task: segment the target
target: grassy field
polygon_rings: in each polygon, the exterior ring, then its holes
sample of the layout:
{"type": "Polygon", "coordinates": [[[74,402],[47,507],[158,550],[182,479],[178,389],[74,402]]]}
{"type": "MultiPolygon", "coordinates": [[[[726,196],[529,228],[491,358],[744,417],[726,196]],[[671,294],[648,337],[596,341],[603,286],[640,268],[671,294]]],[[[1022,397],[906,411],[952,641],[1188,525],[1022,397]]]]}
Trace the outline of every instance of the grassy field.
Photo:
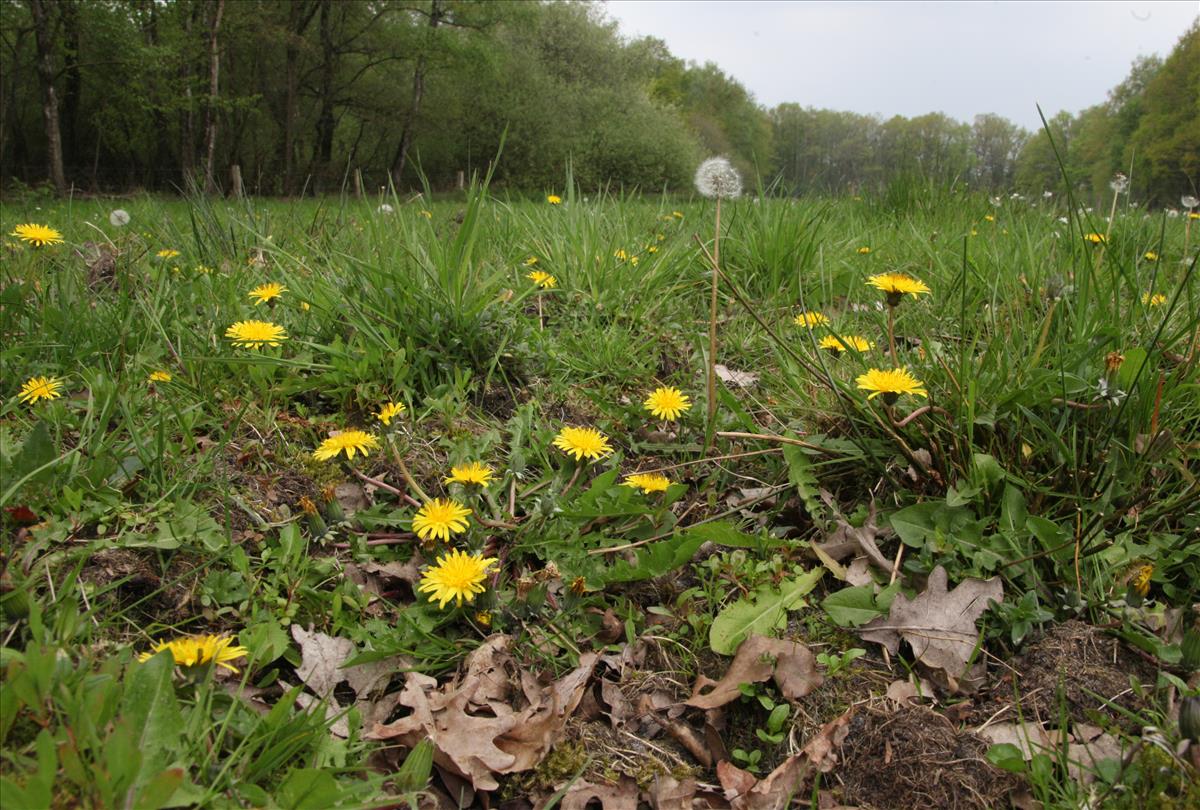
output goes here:
{"type": "Polygon", "coordinates": [[[709,200],[564,194],[561,203],[507,199],[476,187],[460,198],[273,201],[9,198],[0,208],[0,460],[2,464],[0,782],[7,807],[232,807],[546,806],[663,807],[776,807],[828,800],[859,807],[994,807],[1035,799],[1047,807],[1200,807],[1196,746],[1181,746],[1180,704],[1200,686],[1200,463],[1200,289],[1194,269],[1200,222],[1115,203],[1090,213],[1057,198],[996,200],[903,184],[883,195],[821,200],[747,197],[722,203],[715,419],[706,392],[714,204],[709,200]],[[35,248],[12,233],[27,222],[57,228],[65,242],[35,248]],[[928,289],[890,295],[867,279],[894,272],[928,289]],[[912,381],[874,374],[904,367],[912,381]]]}

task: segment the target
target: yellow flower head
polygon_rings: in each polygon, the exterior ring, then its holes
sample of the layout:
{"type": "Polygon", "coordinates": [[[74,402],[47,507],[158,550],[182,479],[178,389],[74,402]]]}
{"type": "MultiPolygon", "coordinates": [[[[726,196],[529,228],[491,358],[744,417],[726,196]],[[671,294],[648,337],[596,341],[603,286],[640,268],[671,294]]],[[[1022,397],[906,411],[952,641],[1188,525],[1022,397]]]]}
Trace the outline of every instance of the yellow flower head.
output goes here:
{"type": "Polygon", "coordinates": [[[1157,307],[1164,305],[1167,301],[1165,294],[1159,293],[1144,293],[1141,300],[1144,306],[1157,307]]]}
{"type": "Polygon", "coordinates": [[[646,251],[650,254],[656,254],[659,250],[658,246],[652,244],[646,246],[646,251]]]}
{"type": "Polygon", "coordinates": [[[995,218],[994,215],[988,214],[984,216],[984,220],[988,222],[995,222],[995,218]]]}
{"type": "Polygon", "coordinates": [[[61,397],[62,381],[55,377],[31,377],[21,388],[18,397],[20,401],[31,405],[42,399],[49,400],[61,397]]]}
{"type": "Polygon", "coordinates": [[[333,459],[340,453],[344,451],[347,459],[352,459],[358,451],[365,457],[369,455],[368,450],[379,448],[378,441],[371,435],[361,430],[347,430],[325,439],[313,454],[314,459],[321,461],[333,459]]]}
{"type": "Polygon", "coordinates": [[[679,389],[671,387],[659,387],[648,396],[644,403],[644,408],[650,412],[653,416],[670,421],[675,421],[683,412],[692,408],[688,397],[682,393],[679,389]]]}
{"type": "Polygon", "coordinates": [[[848,349],[852,349],[857,352],[865,352],[873,348],[874,344],[863,337],[854,335],[846,335],[841,338],[831,335],[827,335],[820,341],[819,348],[831,350],[836,353],[842,353],[848,349]]]}
{"type": "Polygon", "coordinates": [[[282,295],[282,293],[289,291],[282,283],[267,283],[255,288],[248,293],[249,297],[256,299],[255,303],[260,304],[268,302],[282,295]]]}
{"type": "Polygon", "coordinates": [[[893,307],[898,305],[903,295],[908,294],[917,297],[921,294],[930,294],[931,290],[922,282],[904,274],[896,273],[886,273],[870,276],[867,280],[868,285],[873,286],[886,293],[888,305],[893,307]]]}
{"type": "Polygon", "coordinates": [[[860,255],[867,255],[871,253],[872,249],[868,246],[862,246],[857,249],[857,253],[860,255]]]}
{"type": "Polygon", "coordinates": [[[151,373],[148,378],[148,382],[152,383],[157,382],[170,382],[172,379],[170,372],[163,370],[156,370],[151,373]]]}
{"type": "Polygon", "coordinates": [[[562,199],[559,195],[549,194],[546,199],[549,204],[554,205],[561,205],[562,199]]]}
{"type": "Polygon", "coordinates": [[[63,240],[60,232],[47,226],[35,224],[20,224],[9,234],[36,248],[40,248],[49,245],[61,244],[63,240]]]}
{"type": "Polygon", "coordinates": [[[523,260],[523,265],[527,267],[531,267],[538,264],[539,260],[537,256],[532,255],[523,260]]]}
{"type": "Polygon", "coordinates": [[[484,585],[489,569],[498,564],[498,558],[485,558],[478,554],[470,554],[457,550],[453,550],[437,559],[437,565],[427,568],[418,587],[419,592],[429,594],[429,602],[438,602],[439,608],[443,608],[450,602],[454,600],[457,606],[473,602],[475,595],[484,592],[484,585]]]}
{"type": "Polygon", "coordinates": [[[1154,572],[1154,565],[1145,564],[1139,567],[1136,572],[1130,583],[1133,590],[1142,597],[1147,596],[1149,591],[1151,579],[1154,572]]]}
{"type": "Polygon", "coordinates": [[[585,457],[591,460],[597,460],[611,453],[612,449],[606,436],[594,428],[587,428],[567,426],[560,431],[553,442],[554,446],[573,456],[577,461],[585,457]]]}
{"type": "Polygon", "coordinates": [[[465,507],[453,499],[437,498],[427,502],[417,511],[412,520],[412,527],[421,540],[439,539],[449,542],[451,536],[466,531],[469,525],[466,517],[473,513],[471,509],[465,507]]]}
{"type": "Polygon", "coordinates": [[[681,211],[672,211],[671,216],[677,219],[682,219],[684,215],[681,211]]]}
{"type": "Polygon", "coordinates": [[[628,260],[629,255],[623,248],[619,248],[613,255],[619,261],[623,262],[628,260]]]}
{"type": "Polygon", "coordinates": [[[490,627],[492,623],[492,614],[488,611],[477,611],[474,617],[476,622],[482,626],[486,627],[490,627]]]}
{"type": "Polygon", "coordinates": [[[1152,262],[1158,261],[1159,257],[1157,253],[1153,251],[1146,251],[1143,258],[1147,261],[1152,262]]]}
{"type": "Polygon", "coordinates": [[[547,289],[554,288],[557,284],[557,280],[555,276],[545,272],[536,270],[527,274],[527,278],[531,280],[536,286],[542,289],[547,289]]]}
{"type": "Polygon", "coordinates": [[[882,395],[886,404],[893,404],[900,394],[910,394],[924,397],[928,396],[922,382],[911,376],[904,366],[896,369],[882,370],[872,368],[865,373],[856,378],[856,382],[859,389],[871,391],[867,399],[871,399],[882,395]]]}
{"type": "Polygon", "coordinates": [[[1108,238],[1103,234],[1092,232],[1084,235],[1084,240],[1092,244],[1105,244],[1108,238]]]}
{"type": "Polygon", "coordinates": [[[463,465],[452,466],[451,474],[443,480],[448,483],[477,484],[481,486],[487,486],[494,478],[494,472],[491,467],[477,462],[473,462],[463,465]]]}
{"type": "Polygon", "coordinates": [[[659,473],[643,473],[628,475],[622,485],[639,489],[645,494],[649,494],[655,492],[665,492],[671,484],[670,480],[665,476],[659,473]]]}
{"type": "Polygon", "coordinates": [[[418,213],[419,215],[424,217],[430,220],[432,219],[432,215],[431,211],[422,209],[418,213]]]}
{"type": "Polygon", "coordinates": [[[818,312],[801,312],[794,317],[793,322],[796,325],[811,329],[817,326],[822,326],[830,324],[829,318],[823,314],[818,312]]]}
{"type": "Polygon", "coordinates": [[[199,275],[210,275],[214,272],[212,268],[204,265],[198,265],[194,268],[194,272],[199,275]]]}
{"type": "Polygon", "coordinates": [[[249,651],[244,647],[235,645],[233,637],[222,635],[204,635],[192,637],[181,637],[167,641],[156,643],[150,652],[139,654],[139,662],[145,662],[155,654],[164,650],[169,650],[177,667],[192,667],[214,662],[219,666],[236,673],[238,669],[228,662],[247,656],[249,651]]]}
{"type": "Polygon", "coordinates": [[[287,337],[284,328],[274,323],[254,320],[249,320],[235,323],[227,329],[225,337],[232,340],[236,345],[248,348],[259,348],[265,345],[275,347],[279,346],[287,337]]]}
{"type": "Polygon", "coordinates": [[[157,252],[156,255],[159,259],[167,260],[178,257],[181,253],[177,250],[171,249],[164,249],[157,252]]]}
{"type": "Polygon", "coordinates": [[[378,420],[386,426],[390,426],[392,419],[398,417],[407,409],[403,403],[389,402],[382,406],[380,410],[374,413],[378,420]]]}

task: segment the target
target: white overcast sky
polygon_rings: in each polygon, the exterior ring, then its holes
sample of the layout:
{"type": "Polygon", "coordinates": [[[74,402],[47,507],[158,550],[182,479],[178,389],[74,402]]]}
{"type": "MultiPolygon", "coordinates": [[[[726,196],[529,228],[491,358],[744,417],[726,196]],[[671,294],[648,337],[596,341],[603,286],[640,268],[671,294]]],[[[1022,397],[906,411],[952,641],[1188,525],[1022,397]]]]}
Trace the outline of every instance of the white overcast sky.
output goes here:
{"type": "Polygon", "coordinates": [[[1035,105],[1040,103],[1048,118],[1060,110],[1075,112],[1104,100],[1108,90],[1125,78],[1134,57],[1155,53],[1165,57],[1200,12],[1200,0],[1079,2],[768,2],[708,0],[607,0],[605,7],[626,38],[647,35],[663,39],[676,56],[701,63],[711,61],[744,84],[762,105],[773,106],[784,102],[865,113],[912,116],[937,111],[968,122],[978,113],[996,112],[1030,129],[1041,127],[1035,105]]]}

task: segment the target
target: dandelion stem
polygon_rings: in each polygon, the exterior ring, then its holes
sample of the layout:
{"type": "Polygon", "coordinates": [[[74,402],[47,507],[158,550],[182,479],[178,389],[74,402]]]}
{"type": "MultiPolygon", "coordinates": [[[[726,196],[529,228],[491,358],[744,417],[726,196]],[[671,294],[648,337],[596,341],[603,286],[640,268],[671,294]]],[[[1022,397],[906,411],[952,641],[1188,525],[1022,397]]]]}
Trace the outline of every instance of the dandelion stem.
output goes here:
{"type": "Polygon", "coordinates": [[[899,364],[894,336],[894,321],[895,307],[888,305],[888,335],[890,352],[892,356],[893,362],[897,367],[899,364]]]}
{"type": "Polygon", "coordinates": [[[711,450],[716,410],[716,390],[715,373],[717,342],[717,317],[720,246],[721,199],[718,195],[716,202],[713,251],[710,257],[713,269],[711,285],[709,331],[709,353],[706,385],[707,401],[707,415],[705,453],[711,450]]]}
{"type": "Polygon", "coordinates": [[[576,482],[582,470],[582,466],[577,463],[573,474],[565,487],[560,494],[560,497],[565,496],[572,488],[576,482]]]}
{"type": "Polygon", "coordinates": [[[537,304],[539,327],[539,332],[544,330],[543,304],[542,300],[542,296],[540,293],[536,296],[537,304]]]}
{"type": "Polygon", "coordinates": [[[389,439],[389,444],[392,451],[393,458],[399,469],[402,477],[411,490],[423,501],[429,501],[429,498],[412,476],[405,463],[395,444],[394,439],[389,439]]]}

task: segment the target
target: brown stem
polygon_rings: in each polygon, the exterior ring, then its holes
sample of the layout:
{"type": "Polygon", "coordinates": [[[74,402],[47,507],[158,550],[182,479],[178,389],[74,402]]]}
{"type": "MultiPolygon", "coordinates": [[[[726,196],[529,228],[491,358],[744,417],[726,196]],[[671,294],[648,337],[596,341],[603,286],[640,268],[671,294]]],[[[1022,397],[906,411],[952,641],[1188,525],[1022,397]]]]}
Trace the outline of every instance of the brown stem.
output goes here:
{"type": "Polygon", "coordinates": [[[733,438],[752,439],[770,441],[783,444],[794,445],[817,450],[822,450],[823,448],[801,440],[772,434],[760,434],[744,432],[720,431],[715,434],[723,438],[733,438]]]}
{"type": "Polygon", "coordinates": [[[351,472],[361,480],[374,486],[384,491],[403,499],[411,505],[417,507],[422,506],[419,502],[403,491],[379,479],[372,478],[351,467],[351,472]]]}
{"type": "Polygon", "coordinates": [[[573,474],[565,487],[560,494],[561,497],[565,496],[572,488],[578,479],[583,467],[577,463],[573,474]]]}
{"type": "Polygon", "coordinates": [[[901,420],[897,422],[893,422],[893,426],[898,429],[904,428],[915,419],[927,413],[934,412],[938,413],[950,419],[952,415],[947,411],[939,406],[927,405],[917,409],[901,420]]]}

